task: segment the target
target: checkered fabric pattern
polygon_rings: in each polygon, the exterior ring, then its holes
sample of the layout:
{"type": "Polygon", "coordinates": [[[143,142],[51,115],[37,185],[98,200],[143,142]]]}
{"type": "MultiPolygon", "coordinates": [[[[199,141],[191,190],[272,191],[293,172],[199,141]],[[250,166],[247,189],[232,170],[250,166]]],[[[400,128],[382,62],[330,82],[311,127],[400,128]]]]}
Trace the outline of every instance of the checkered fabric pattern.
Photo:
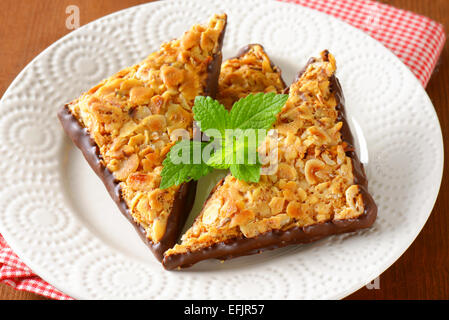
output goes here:
{"type": "MultiPolygon", "coordinates": [[[[279,1],[294,3],[320,11],[340,19],[365,32],[388,48],[400,58],[412,71],[425,88],[443,48],[445,41],[445,35],[443,26],[425,17],[407,11],[401,10],[370,0],[281,0],[279,1]]],[[[20,290],[30,291],[50,298],[64,300],[72,298],[59,291],[41,279],[35,274],[21,261],[0,235],[0,281],[20,290]]]]}
{"type": "Polygon", "coordinates": [[[72,298],[59,291],[33,273],[33,271],[26,266],[12,250],[7,244],[2,236],[0,234],[0,281],[18,290],[23,290],[36,293],[53,299],[64,300],[70,300],[72,298]]]}
{"type": "Polygon", "coordinates": [[[398,9],[370,0],[279,0],[285,2],[294,3],[320,11],[338,18],[363,31],[380,42],[402,60],[404,64],[408,66],[425,88],[435,67],[445,43],[446,38],[444,29],[442,25],[426,17],[418,15],[408,11],[398,9]]]}

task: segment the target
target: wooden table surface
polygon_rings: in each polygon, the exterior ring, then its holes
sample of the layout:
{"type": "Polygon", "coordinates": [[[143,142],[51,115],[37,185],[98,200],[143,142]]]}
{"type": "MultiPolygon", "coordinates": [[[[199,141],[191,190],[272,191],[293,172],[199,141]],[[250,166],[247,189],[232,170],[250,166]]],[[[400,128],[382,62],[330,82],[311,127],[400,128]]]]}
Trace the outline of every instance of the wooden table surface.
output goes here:
{"type": "MultiPolygon", "coordinates": [[[[66,7],[73,4],[80,8],[81,25],[113,12],[149,1],[140,0],[2,0],[0,14],[0,97],[19,72],[38,54],[54,42],[71,31],[66,28],[66,7]]],[[[347,299],[449,299],[449,186],[448,171],[445,170],[440,194],[432,214],[419,236],[403,256],[381,275],[378,284],[371,289],[362,288],[347,299]]],[[[427,87],[427,91],[438,113],[444,137],[449,137],[449,52],[446,44],[439,63],[427,87]]],[[[449,0],[382,0],[381,2],[422,14],[444,24],[447,32],[449,28],[449,0]]],[[[0,299],[44,299],[32,293],[17,291],[0,283],[0,299]]],[[[449,139],[444,140],[445,151],[449,150],[449,139]]],[[[449,158],[447,152],[445,159],[449,158]]]]}

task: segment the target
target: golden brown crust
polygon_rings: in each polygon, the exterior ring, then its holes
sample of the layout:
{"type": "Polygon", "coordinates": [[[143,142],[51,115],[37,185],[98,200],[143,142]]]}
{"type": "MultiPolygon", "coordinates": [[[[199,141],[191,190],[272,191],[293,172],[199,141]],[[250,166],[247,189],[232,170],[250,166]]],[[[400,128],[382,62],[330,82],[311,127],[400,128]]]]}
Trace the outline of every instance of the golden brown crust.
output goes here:
{"type": "Polygon", "coordinates": [[[250,44],[242,49],[237,57],[229,59],[222,64],[219,80],[219,90],[216,98],[229,110],[235,102],[251,93],[266,92],[264,93],[272,92],[281,93],[286,87],[281,75],[281,71],[277,66],[273,65],[264,49],[262,45],[258,44],[250,44]]]}
{"type": "MultiPolygon", "coordinates": [[[[320,58],[310,63],[298,81],[290,87],[289,99],[279,115],[274,128],[278,133],[278,168],[275,174],[262,176],[259,183],[246,183],[228,175],[210,197],[194,224],[183,236],[182,243],[167,251],[164,260],[170,260],[173,255],[191,254],[235,239],[253,239],[272,232],[279,232],[317,225],[323,225],[328,222],[351,221],[363,215],[365,208],[363,193],[364,186],[360,186],[354,183],[353,165],[352,158],[347,155],[349,145],[342,140],[340,132],[343,124],[339,117],[337,98],[332,90],[331,83],[336,70],[335,59],[327,52],[323,52],[320,58]]],[[[260,148],[270,151],[270,139],[269,135],[260,148]]],[[[202,260],[198,254],[195,261],[202,260]]]]}
{"type": "Polygon", "coordinates": [[[68,105],[71,112],[88,131],[98,147],[102,163],[114,176],[119,182],[122,196],[133,218],[146,232],[147,238],[156,244],[164,237],[168,217],[171,213],[179,186],[172,187],[165,190],[159,189],[163,159],[175,141],[173,134],[176,129],[183,129],[192,132],[193,118],[192,109],[195,96],[208,94],[210,67],[217,55],[221,55],[221,43],[226,23],[226,15],[215,15],[206,26],[195,25],[179,39],[163,44],[159,51],[152,54],[139,64],[123,70],[99,84],[68,105]]]}

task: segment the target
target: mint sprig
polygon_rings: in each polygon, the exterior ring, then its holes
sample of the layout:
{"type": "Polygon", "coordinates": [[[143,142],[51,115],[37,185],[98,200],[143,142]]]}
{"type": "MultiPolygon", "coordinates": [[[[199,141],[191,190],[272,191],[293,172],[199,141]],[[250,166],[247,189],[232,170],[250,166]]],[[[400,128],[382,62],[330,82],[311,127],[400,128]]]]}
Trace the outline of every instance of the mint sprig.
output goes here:
{"type": "Polygon", "coordinates": [[[194,154],[195,152],[199,152],[203,153],[204,148],[206,147],[207,143],[196,141],[183,140],[176,143],[170,150],[163,162],[163,168],[161,174],[162,180],[161,178],[160,188],[165,189],[175,185],[179,185],[182,183],[192,180],[196,180],[210,173],[214,168],[209,166],[200,159],[200,163],[195,163],[194,154]]]}
{"type": "Polygon", "coordinates": [[[211,142],[207,143],[196,141],[181,141],[173,146],[163,163],[162,178],[160,188],[163,189],[192,180],[197,180],[211,172],[214,168],[219,169],[230,169],[232,175],[238,179],[249,182],[258,182],[260,178],[261,165],[258,160],[257,147],[265,135],[260,135],[260,131],[252,136],[250,130],[267,130],[271,128],[278,114],[287,101],[288,95],[271,93],[251,94],[235,103],[229,113],[218,101],[208,97],[196,96],[193,109],[194,119],[204,133],[211,137],[211,142]],[[204,149],[210,149],[213,142],[215,151],[210,155],[204,155],[204,149]],[[199,151],[201,155],[199,160],[192,155],[199,151]],[[184,161],[179,161],[180,153],[188,153],[182,157],[184,161]]]}

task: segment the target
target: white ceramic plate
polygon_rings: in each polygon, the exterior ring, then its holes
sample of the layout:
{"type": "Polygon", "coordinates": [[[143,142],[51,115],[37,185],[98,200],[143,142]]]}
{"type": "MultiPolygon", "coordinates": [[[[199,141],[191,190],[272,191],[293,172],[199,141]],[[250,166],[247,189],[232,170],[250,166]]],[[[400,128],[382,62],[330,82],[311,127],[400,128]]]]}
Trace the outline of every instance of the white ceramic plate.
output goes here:
{"type": "MultiPolygon", "coordinates": [[[[0,179],[0,232],[23,260],[44,279],[73,298],[169,298],[207,299],[211,298],[304,299],[342,298],[374,279],[392,264],[411,244],[427,220],[438,194],[443,168],[443,147],[440,126],[431,102],[416,78],[390,51],[363,33],[329,16],[299,6],[268,1],[209,1],[166,1],[147,4],[115,13],[76,30],[54,44],[32,61],[13,82],[1,100],[0,109],[0,179]],[[205,261],[184,272],[164,271],[107,194],[106,190],[79,152],[64,134],[56,118],[56,110],[99,81],[126,66],[134,64],[158,48],[162,42],[179,36],[193,24],[206,21],[215,12],[226,12],[230,18],[223,49],[225,57],[233,56],[241,46],[256,42],[263,44],[276,64],[280,65],[288,83],[310,57],[327,48],[336,56],[340,78],[346,98],[353,131],[357,138],[362,161],[366,163],[370,190],[379,206],[379,216],[373,228],[358,233],[331,237],[309,245],[294,246],[225,262],[205,261]]],[[[213,179],[202,180],[192,216],[198,211],[213,179]]]]}

